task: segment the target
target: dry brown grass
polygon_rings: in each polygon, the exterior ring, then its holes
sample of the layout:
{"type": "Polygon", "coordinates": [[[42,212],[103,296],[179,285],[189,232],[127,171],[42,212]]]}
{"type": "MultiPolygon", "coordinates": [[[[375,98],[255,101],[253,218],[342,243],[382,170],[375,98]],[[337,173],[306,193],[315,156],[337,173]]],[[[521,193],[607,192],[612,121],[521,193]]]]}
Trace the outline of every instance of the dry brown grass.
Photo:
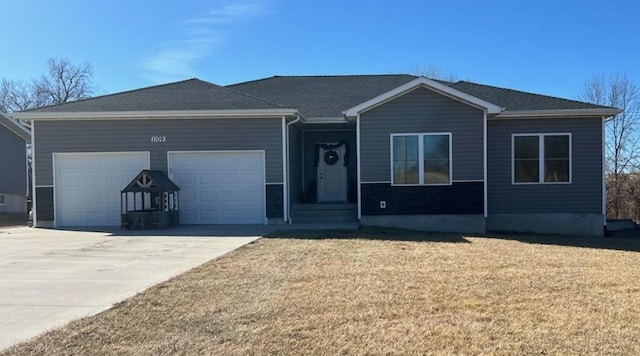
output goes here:
{"type": "Polygon", "coordinates": [[[313,234],[292,232],[258,241],[146,291],[96,316],[77,321],[8,350],[7,354],[302,354],[640,354],[640,243],[632,240],[614,241],[554,237],[480,238],[388,231],[370,230],[350,233],[323,233],[314,235],[331,239],[316,239],[313,234]],[[587,245],[593,248],[560,245],[587,245]]]}

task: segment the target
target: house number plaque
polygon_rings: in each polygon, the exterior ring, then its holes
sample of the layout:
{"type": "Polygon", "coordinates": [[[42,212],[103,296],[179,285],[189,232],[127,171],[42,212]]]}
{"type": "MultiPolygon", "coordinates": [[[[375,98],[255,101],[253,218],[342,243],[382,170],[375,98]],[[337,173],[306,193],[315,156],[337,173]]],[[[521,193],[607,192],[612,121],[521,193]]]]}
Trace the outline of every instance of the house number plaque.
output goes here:
{"type": "Polygon", "coordinates": [[[167,141],[167,140],[166,136],[151,136],[151,142],[154,143],[163,143],[167,141]]]}

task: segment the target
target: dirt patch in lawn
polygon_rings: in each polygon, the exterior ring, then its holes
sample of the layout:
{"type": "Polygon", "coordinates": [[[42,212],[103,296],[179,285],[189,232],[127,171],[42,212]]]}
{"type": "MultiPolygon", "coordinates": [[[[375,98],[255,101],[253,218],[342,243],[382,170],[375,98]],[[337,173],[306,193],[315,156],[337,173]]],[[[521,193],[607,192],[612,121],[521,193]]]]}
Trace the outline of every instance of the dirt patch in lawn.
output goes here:
{"type": "Polygon", "coordinates": [[[302,354],[409,354],[413,353],[524,354],[640,354],[640,253],[633,251],[637,241],[628,240],[628,251],[555,245],[507,238],[487,238],[375,230],[355,232],[283,232],[258,241],[146,291],[96,316],[83,319],[7,350],[7,354],[263,354],[281,353],[302,354]]]}

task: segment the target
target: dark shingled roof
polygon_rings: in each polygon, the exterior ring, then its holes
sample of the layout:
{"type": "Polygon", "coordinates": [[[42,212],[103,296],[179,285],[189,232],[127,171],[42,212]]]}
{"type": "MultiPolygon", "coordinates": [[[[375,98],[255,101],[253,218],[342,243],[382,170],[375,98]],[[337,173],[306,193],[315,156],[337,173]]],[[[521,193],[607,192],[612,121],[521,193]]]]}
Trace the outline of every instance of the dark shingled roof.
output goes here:
{"type": "MultiPolygon", "coordinates": [[[[219,110],[274,109],[283,108],[298,109],[304,117],[342,117],[344,111],[418,78],[412,75],[397,74],[395,75],[348,75],[326,76],[277,76],[235,84],[224,87],[197,79],[193,79],[81,100],[73,102],[29,110],[35,112],[81,112],[128,111],[197,110],[219,110]]],[[[606,107],[582,102],[462,81],[455,82],[437,81],[442,84],[505,108],[508,111],[572,109],[601,109],[606,107]]]]}
{"type": "Polygon", "coordinates": [[[549,96],[503,88],[491,86],[465,81],[460,81],[450,84],[450,87],[505,108],[509,111],[542,110],[573,109],[600,109],[609,107],[549,96]]]}
{"type": "Polygon", "coordinates": [[[171,192],[180,191],[180,188],[164,174],[164,172],[157,170],[143,170],[120,192],[160,192],[158,191],[171,192]],[[138,183],[142,178],[144,182],[149,183],[149,179],[154,184],[148,184],[144,186],[140,186],[138,183]]]}
{"type": "Polygon", "coordinates": [[[342,112],[348,109],[417,78],[410,75],[347,75],[343,76],[276,76],[253,81],[235,84],[227,87],[263,98],[269,101],[297,109],[306,117],[343,117],[342,112]]]}
{"type": "Polygon", "coordinates": [[[89,112],[112,111],[145,111],[168,110],[210,110],[275,109],[282,107],[259,98],[227,88],[197,79],[190,79],[184,81],[149,87],[107,95],[95,97],[67,103],[30,110],[36,112],[89,112]]]}
{"type": "MultiPolygon", "coordinates": [[[[337,117],[342,116],[342,112],[397,87],[417,78],[411,75],[348,75],[344,76],[276,76],[248,82],[234,84],[227,87],[290,107],[297,108],[305,117],[337,117]]],[[[595,109],[608,107],[548,96],[479,84],[466,81],[459,81],[454,83],[436,80],[440,83],[505,108],[508,111],[569,109],[595,109]]]]}

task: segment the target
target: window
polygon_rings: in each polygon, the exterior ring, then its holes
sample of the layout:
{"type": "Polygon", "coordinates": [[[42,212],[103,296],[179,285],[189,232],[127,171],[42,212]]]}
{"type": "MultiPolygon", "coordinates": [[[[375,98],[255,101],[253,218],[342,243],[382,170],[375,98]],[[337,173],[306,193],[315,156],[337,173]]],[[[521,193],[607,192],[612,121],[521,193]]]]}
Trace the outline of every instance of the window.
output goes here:
{"type": "Polygon", "coordinates": [[[513,136],[512,144],[513,160],[513,183],[571,183],[571,134],[517,134],[513,136]]]}
{"type": "Polygon", "coordinates": [[[391,134],[392,145],[391,149],[392,171],[392,184],[397,185],[424,185],[451,184],[451,133],[426,133],[424,134],[391,134]]]}
{"type": "Polygon", "coordinates": [[[0,194],[0,206],[6,205],[5,204],[5,196],[4,194],[0,194]]]}

